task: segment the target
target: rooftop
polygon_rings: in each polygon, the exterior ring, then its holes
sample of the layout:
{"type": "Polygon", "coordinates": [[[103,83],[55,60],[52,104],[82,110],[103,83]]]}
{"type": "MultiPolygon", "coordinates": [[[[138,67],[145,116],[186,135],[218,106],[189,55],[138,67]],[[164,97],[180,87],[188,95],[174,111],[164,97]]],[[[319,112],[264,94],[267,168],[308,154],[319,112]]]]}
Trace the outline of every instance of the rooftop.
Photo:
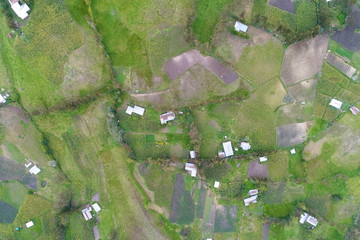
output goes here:
{"type": "Polygon", "coordinates": [[[338,109],[340,109],[342,105],[342,102],[338,100],[334,99],[331,99],[331,103],[330,101],[329,105],[334,107],[338,109]]]}
{"type": "Polygon", "coordinates": [[[253,196],[253,195],[257,195],[258,194],[258,190],[257,189],[253,189],[248,191],[248,195],[253,196]]]}
{"type": "Polygon", "coordinates": [[[352,106],[350,109],[350,111],[353,113],[351,114],[357,115],[359,112],[359,110],[356,106],[352,106]]]}
{"type": "Polygon", "coordinates": [[[251,202],[252,203],[256,203],[257,201],[257,195],[253,195],[255,196],[252,196],[248,198],[244,199],[244,202],[245,206],[249,206],[251,202]]]}
{"type": "Polygon", "coordinates": [[[29,171],[30,173],[36,175],[40,172],[41,172],[41,169],[36,166],[38,165],[34,165],[29,171]]]}
{"type": "Polygon", "coordinates": [[[241,146],[242,150],[246,151],[250,149],[251,147],[251,145],[247,142],[241,142],[241,146]]]}
{"type": "Polygon", "coordinates": [[[239,31],[246,32],[247,32],[248,28],[248,26],[238,21],[237,20],[234,26],[235,30],[239,32],[239,31]]]}
{"type": "Polygon", "coordinates": [[[99,212],[101,209],[99,205],[97,204],[99,203],[96,203],[92,204],[92,208],[96,211],[94,212],[99,212]]]}
{"type": "Polygon", "coordinates": [[[91,218],[92,220],[91,207],[89,205],[85,207],[82,211],[82,213],[86,221],[90,220],[91,218]]]}
{"type": "Polygon", "coordinates": [[[216,181],[215,180],[214,187],[215,188],[219,188],[220,182],[216,181]]]}
{"type": "Polygon", "coordinates": [[[232,156],[234,155],[232,146],[231,141],[227,141],[229,142],[224,142],[223,145],[224,150],[226,158],[227,157],[232,156]]]}
{"type": "Polygon", "coordinates": [[[175,115],[174,112],[170,111],[171,112],[168,112],[164,114],[160,115],[160,120],[161,124],[165,124],[169,121],[171,121],[175,119],[175,115]]]}
{"type": "Polygon", "coordinates": [[[30,221],[26,223],[26,227],[29,228],[33,226],[34,226],[34,225],[33,221],[30,221]]]}
{"type": "Polygon", "coordinates": [[[260,162],[263,162],[268,160],[269,159],[265,156],[259,158],[260,162]]]}
{"type": "Polygon", "coordinates": [[[189,173],[190,173],[192,177],[196,177],[197,170],[195,165],[191,163],[186,163],[185,166],[185,170],[189,171],[189,173]]]}
{"type": "Polygon", "coordinates": [[[192,159],[196,158],[196,154],[195,151],[190,151],[190,158],[192,159]]]}

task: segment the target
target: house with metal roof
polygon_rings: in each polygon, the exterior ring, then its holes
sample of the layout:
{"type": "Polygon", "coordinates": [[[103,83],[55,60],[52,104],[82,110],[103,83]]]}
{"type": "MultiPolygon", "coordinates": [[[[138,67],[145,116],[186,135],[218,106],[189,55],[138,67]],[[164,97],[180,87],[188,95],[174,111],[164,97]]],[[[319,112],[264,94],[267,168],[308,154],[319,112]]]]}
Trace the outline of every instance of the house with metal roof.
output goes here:
{"type": "Polygon", "coordinates": [[[331,99],[330,103],[328,104],[331,106],[335,107],[336,109],[340,109],[343,103],[340,101],[335,99],[331,99]]]}
{"type": "Polygon", "coordinates": [[[185,170],[187,170],[190,174],[192,177],[196,177],[197,171],[196,166],[192,163],[186,163],[185,166],[185,170]]]}
{"type": "Polygon", "coordinates": [[[246,33],[248,29],[248,26],[238,21],[237,20],[234,26],[235,30],[238,32],[242,31],[242,32],[246,33]]]}
{"type": "Polygon", "coordinates": [[[160,120],[161,124],[166,124],[166,123],[175,119],[175,115],[174,112],[170,111],[171,112],[168,112],[164,114],[160,115],[160,120]]]}
{"type": "Polygon", "coordinates": [[[227,141],[229,142],[224,142],[223,145],[224,152],[226,157],[229,157],[234,155],[234,154],[231,141],[227,141]]]}

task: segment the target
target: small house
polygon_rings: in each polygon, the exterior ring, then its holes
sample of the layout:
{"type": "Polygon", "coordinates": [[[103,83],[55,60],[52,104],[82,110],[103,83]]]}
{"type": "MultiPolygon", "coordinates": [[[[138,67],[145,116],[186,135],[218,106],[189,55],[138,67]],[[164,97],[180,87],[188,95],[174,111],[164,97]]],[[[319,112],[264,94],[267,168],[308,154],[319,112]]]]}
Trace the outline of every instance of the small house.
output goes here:
{"type": "Polygon", "coordinates": [[[190,151],[190,157],[191,159],[195,159],[196,158],[196,154],[195,151],[190,151]]]}
{"type": "Polygon", "coordinates": [[[296,152],[295,148],[294,148],[290,150],[290,152],[292,155],[296,153],[296,152]]]}
{"type": "Polygon", "coordinates": [[[331,99],[331,103],[330,101],[329,105],[335,107],[336,109],[340,109],[342,105],[342,102],[338,100],[334,99],[331,99]]]}
{"type": "Polygon", "coordinates": [[[93,205],[92,203],[92,208],[94,209],[96,213],[100,211],[101,209],[98,203],[94,203],[93,205]]]}
{"type": "Polygon", "coordinates": [[[82,213],[86,221],[90,220],[91,219],[92,219],[91,209],[90,205],[87,205],[82,211],[82,213]]]}
{"type": "Polygon", "coordinates": [[[215,180],[214,187],[215,188],[219,188],[220,182],[216,181],[215,180]]]}
{"type": "Polygon", "coordinates": [[[30,168],[29,172],[32,174],[37,175],[40,171],[41,173],[41,169],[37,167],[39,166],[35,165],[31,168],[30,168]]]}
{"type": "Polygon", "coordinates": [[[160,120],[161,124],[166,124],[166,123],[175,119],[175,115],[174,112],[170,111],[171,112],[168,112],[164,114],[160,115],[160,120]]]}
{"type": "Polygon", "coordinates": [[[259,158],[260,162],[264,162],[268,160],[269,159],[265,156],[259,158]]]}
{"type": "Polygon", "coordinates": [[[0,94],[0,104],[2,104],[6,103],[6,97],[4,97],[4,96],[0,94]]]}
{"type": "Polygon", "coordinates": [[[224,142],[223,145],[223,147],[225,154],[226,157],[229,157],[234,155],[232,146],[231,141],[227,141],[229,142],[224,142]]]}
{"type": "Polygon", "coordinates": [[[247,142],[241,142],[241,145],[240,145],[242,149],[242,150],[246,151],[250,149],[251,147],[251,145],[247,142]]]}
{"type": "Polygon", "coordinates": [[[128,106],[126,110],[126,112],[128,115],[132,115],[132,113],[139,114],[137,115],[143,116],[145,111],[145,109],[136,105],[134,107],[128,106]]]}
{"type": "Polygon", "coordinates": [[[187,170],[190,174],[192,177],[196,177],[197,170],[195,165],[191,163],[186,163],[185,166],[185,170],[187,170]]]}
{"type": "Polygon", "coordinates": [[[258,190],[257,189],[253,189],[248,191],[248,195],[253,196],[253,195],[257,195],[258,194],[258,190]]]}
{"type": "Polygon", "coordinates": [[[353,106],[350,108],[350,112],[351,111],[353,115],[357,115],[359,113],[359,109],[355,106],[353,106]]]}
{"type": "Polygon", "coordinates": [[[306,223],[310,224],[312,228],[317,226],[318,222],[318,220],[312,216],[305,212],[303,212],[305,213],[301,215],[299,221],[302,224],[306,223]]]}
{"type": "Polygon", "coordinates": [[[218,157],[221,158],[225,158],[226,157],[225,152],[221,151],[218,152],[218,157]]]}
{"type": "Polygon", "coordinates": [[[34,225],[33,221],[30,221],[25,224],[27,228],[29,228],[33,226],[34,226],[34,225]]]}
{"type": "Polygon", "coordinates": [[[237,20],[234,26],[234,27],[237,32],[241,32],[239,31],[246,33],[248,29],[248,26],[238,21],[237,20]]]}
{"type": "Polygon", "coordinates": [[[252,203],[257,203],[257,195],[253,195],[255,196],[252,196],[248,198],[244,199],[244,202],[245,206],[249,206],[251,202],[252,203]]]}
{"type": "Polygon", "coordinates": [[[19,4],[19,0],[9,0],[11,7],[18,17],[22,19],[23,21],[27,16],[28,18],[28,13],[30,10],[30,9],[26,3],[25,3],[21,5],[19,4]]]}

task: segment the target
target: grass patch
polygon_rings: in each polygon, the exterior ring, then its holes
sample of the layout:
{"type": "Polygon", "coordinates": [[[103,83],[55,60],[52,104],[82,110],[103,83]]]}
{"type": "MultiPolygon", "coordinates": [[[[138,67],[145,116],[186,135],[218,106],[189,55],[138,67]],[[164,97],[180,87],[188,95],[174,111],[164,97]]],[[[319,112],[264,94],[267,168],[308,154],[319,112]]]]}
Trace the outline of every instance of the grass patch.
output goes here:
{"type": "Polygon", "coordinates": [[[10,155],[12,160],[14,160],[20,163],[26,163],[25,158],[26,160],[26,157],[23,152],[21,152],[15,144],[8,142],[6,143],[4,143],[4,145],[6,149],[10,155]]]}
{"type": "Polygon", "coordinates": [[[273,181],[277,181],[286,180],[288,176],[289,168],[288,151],[281,151],[283,152],[278,152],[274,154],[269,155],[268,158],[269,158],[268,162],[269,176],[273,181]]]}
{"type": "Polygon", "coordinates": [[[284,203],[280,204],[264,204],[264,208],[263,208],[265,216],[279,218],[286,218],[290,216],[293,213],[294,209],[294,204],[292,203],[284,203]]]}
{"type": "Polygon", "coordinates": [[[308,0],[303,0],[301,1],[296,1],[295,4],[296,24],[297,33],[298,32],[303,32],[311,29],[315,27],[317,24],[316,6],[314,1],[308,0]]]}
{"type": "Polygon", "coordinates": [[[28,189],[18,182],[16,181],[14,182],[8,182],[5,187],[5,189],[1,197],[1,194],[0,197],[1,200],[10,204],[16,208],[19,209],[26,196],[28,192],[28,189]]]}
{"type": "Polygon", "coordinates": [[[260,19],[266,15],[267,6],[268,4],[268,0],[254,0],[251,12],[251,18],[253,23],[258,23],[262,20],[260,19]]]}

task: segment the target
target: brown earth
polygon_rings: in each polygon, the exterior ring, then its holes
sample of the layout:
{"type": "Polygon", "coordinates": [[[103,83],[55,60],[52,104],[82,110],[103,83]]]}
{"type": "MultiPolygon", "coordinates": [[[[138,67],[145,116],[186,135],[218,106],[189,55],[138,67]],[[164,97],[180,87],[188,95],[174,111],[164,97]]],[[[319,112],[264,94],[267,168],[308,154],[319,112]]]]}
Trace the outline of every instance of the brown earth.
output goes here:
{"type": "Polygon", "coordinates": [[[305,123],[300,123],[290,124],[278,127],[277,128],[276,130],[277,134],[277,143],[279,147],[287,147],[299,144],[305,141],[306,139],[308,129],[309,131],[309,126],[313,123],[307,122],[303,122],[305,123]]]}
{"type": "Polygon", "coordinates": [[[256,161],[251,161],[249,165],[247,175],[248,178],[268,178],[269,176],[268,169],[268,165],[266,164],[261,164],[256,161]]]}

